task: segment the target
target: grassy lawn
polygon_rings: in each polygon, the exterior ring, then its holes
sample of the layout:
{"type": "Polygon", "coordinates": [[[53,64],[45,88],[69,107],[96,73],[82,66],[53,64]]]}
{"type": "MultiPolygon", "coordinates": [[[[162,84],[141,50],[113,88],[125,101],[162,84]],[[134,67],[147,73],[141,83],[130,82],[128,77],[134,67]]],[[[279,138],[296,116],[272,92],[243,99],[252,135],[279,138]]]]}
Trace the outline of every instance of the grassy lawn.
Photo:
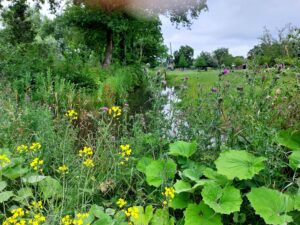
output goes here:
{"type": "MultiPolygon", "coordinates": [[[[210,93],[213,87],[218,87],[219,83],[219,70],[201,71],[196,71],[190,70],[184,71],[177,70],[173,71],[168,71],[166,79],[169,86],[180,87],[184,82],[183,80],[186,76],[188,79],[187,84],[187,88],[184,92],[184,95],[180,97],[183,99],[183,105],[194,105],[199,95],[205,95],[210,93]]],[[[238,86],[244,87],[244,91],[247,92],[250,90],[251,86],[247,84],[246,71],[237,71],[230,73],[222,78],[222,83],[226,82],[230,84],[229,93],[234,94],[238,86]]],[[[251,87],[255,89],[255,93],[258,94],[269,86],[270,82],[272,82],[274,75],[274,71],[266,72],[268,71],[255,75],[256,79],[255,86],[251,87]],[[263,85],[261,80],[263,75],[266,77],[266,81],[263,85]]],[[[295,71],[289,71],[284,75],[280,75],[280,79],[274,88],[273,91],[274,93],[277,88],[293,88],[297,82],[295,75],[295,71]]]]}
{"type": "MultiPolygon", "coordinates": [[[[188,77],[187,85],[188,87],[186,93],[186,97],[185,101],[193,101],[197,98],[199,91],[205,94],[211,91],[212,88],[217,86],[219,80],[219,76],[220,70],[200,71],[194,71],[190,70],[186,71],[181,71],[167,71],[167,81],[169,86],[180,87],[183,83],[183,78],[188,77]]],[[[242,81],[241,77],[245,73],[242,71],[236,71],[238,72],[231,73],[225,76],[224,79],[236,85],[242,85],[242,81]]]]}

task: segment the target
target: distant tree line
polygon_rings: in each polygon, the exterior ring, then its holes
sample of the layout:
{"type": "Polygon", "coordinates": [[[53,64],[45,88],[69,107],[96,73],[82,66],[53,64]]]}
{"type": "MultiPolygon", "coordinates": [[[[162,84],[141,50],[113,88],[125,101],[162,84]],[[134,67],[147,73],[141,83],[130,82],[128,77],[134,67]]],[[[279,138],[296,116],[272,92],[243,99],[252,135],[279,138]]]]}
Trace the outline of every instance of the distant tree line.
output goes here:
{"type": "Polygon", "coordinates": [[[290,25],[286,25],[286,26],[278,31],[277,37],[274,37],[266,27],[263,34],[260,38],[260,43],[251,49],[248,54],[248,60],[252,61],[258,65],[269,67],[273,66],[277,64],[284,64],[288,66],[296,65],[300,59],[300,29],[296,27],[290,25]]]}
{"type": "Polygon", "coordinates": [[[228,68],[241,66],[241,65],[245,64],[245,58],[242,56],[234,56],[229,53],[229,49],[227,48],[221,48],[217,49],[211,53],[207,52],[201,52],[195,59],[194,56],[194,50],[192,47],[185,45],[187,46],[181,46],[179,50],[174,52],[174,59],[175,67],[178,68],[189,68],[193,67],[198,69],[217,68],[226,67],[228,68]]]}

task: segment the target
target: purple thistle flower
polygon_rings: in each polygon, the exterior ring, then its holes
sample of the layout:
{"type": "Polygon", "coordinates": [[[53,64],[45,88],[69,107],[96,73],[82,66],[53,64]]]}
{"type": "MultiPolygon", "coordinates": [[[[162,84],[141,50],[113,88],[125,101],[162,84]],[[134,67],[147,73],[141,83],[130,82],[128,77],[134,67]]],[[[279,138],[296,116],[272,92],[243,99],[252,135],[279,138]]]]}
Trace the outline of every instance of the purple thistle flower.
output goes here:
{"type": "Polygon", "coordinates": [[[181,79],[184,81],[188,81],[189,79],[189,77],[185,76],[185,77],[181,79]]]}
{"type": "Polygon", "coordinates": [[[110,109],[107,107],[101,107],[100,110],[104,111],[108,111],[110,109]]]}
{"type": "Polygon", "coordinates": [[[224,69],[223,71],[223,75],[225,75],[229,74],[230,71],[228,69],[224,69]]]}
{"type": "Polygon", "coordinates": [[[214,86],[211,90],[211,92],[216,93],[218,92],[218,89],[215,87],[214,86]]]}
{"type": "Polygon", "coordinates": [[[124,105],[125,108],[128,108],[129,106],[128,102],[127,104],[126,102],[124,105]]]}

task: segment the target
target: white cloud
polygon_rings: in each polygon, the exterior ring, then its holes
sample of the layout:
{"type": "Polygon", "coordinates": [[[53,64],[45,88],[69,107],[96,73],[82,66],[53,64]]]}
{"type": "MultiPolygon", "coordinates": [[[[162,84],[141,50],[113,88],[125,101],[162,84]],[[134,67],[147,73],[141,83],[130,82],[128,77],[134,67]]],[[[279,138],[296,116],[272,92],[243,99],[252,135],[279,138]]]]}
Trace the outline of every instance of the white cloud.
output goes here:
{"type": "Polygon", "coordinates": [[[178,49],[181,45],[189,45],[194,48],[196,54],[202,51],[212,51],[219,47],[225,47],[229,48],[231,53],[235,55],[242,55],[246,56],[247,52],[258,42],[258,38],[262,33],[265,26],[275,35],[279,29],[290,23],[296,26],[300,26],[300,1],[298,0],[238,0],[208,0],[209,11],[204,12],[200,15],[199,19],[195,21],[190,30],[185,28],[177,29],[171,24],[167,18],[161,16],[163,24],[162,29],[167,46],[171,42],[174,50],[178,49]]]}

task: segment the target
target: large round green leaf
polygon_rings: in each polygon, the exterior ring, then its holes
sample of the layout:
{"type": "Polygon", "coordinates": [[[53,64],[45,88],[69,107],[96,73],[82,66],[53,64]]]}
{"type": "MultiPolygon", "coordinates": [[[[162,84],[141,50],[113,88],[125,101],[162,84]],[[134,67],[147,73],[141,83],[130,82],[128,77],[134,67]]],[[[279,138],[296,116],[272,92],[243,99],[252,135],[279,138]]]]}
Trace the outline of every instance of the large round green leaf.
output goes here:
{"type": "Polygon", "coordinates": [[[178,156],[182,156],[188,158],[193,155],[196,151],[197,150],[197,146],[196,142],[189,143],[187,142],[182,141],[178,141],[170,145],[169,150],[169,154],[171,155],[178,156]]]}
{"type": "Polygon", "coordinates": [[[292,169],[295,170],[300,168],[300,151],[294,151],[289,157],[289,164],[292,169]]]}
{"type": "Polygon", "coordinates": [[[153,186],[158,187],[167,179],[173,179],[175,175],[176,171],[176,165],[174,161],[170,159],[166,160],[153,160],[150,164],[146,169],[146,180],[148,184],[153,186]]]}
{"type": "Polygon", "coordinates": [[[173,200],[169,203],[169,207],[173,208],[174,209],[183,209],[187,207],[190,202],[190,194],[188,193],[179,193],[181,194],[176,194],[173,200]]]}
{"type": "Polygon", "coordinates": [[[300,195],[296,195],[298,196],[295,196],[295,202],[294,209],[300,211],[300,195]]]}
{"type": "Polygon", "coordinates": [[[251,179],[254,175],[259,173],[263,168],[264,170],[264,164],[263,162],[267,159],[263,157],[256,157],[250,153],[246,151],[229,150],[220,154],[219,158],[215,161],[218,173],[224,175],[229,179],[233,180],[234,178],[245,179],[251,179]]]}
{"type": "Polygon", "coordinates": [[[140,206],[137,206],[138,210],[138,218],[131,218],[131,221],[136,225],[140,225],[149,224],[153,216],[153,212],[154,210],[152,206],[150,205],[148,205],[144,211],[144,207],[140,206]]]}
{"type": "Polygon", "coordinates": [[[5,181],[0,181],[0,192],[2,192],[7,186],[7,182],[5,181]]]}
{"type": "MultiPolygon", "coordinates": [[[[153,225],[174,225],[174,218],[172,217],[170,217],[168,209],[157,209],[154,214],[150,224],[153,225]]],[[[140,225],[144,225],[148,223],[142,223],[144,224],[138,224],[140,225]]]]}
{"type": "Polygon", "coordinates": [[[199,205],[195,204],[189,204],[187,208],[184,213],[185,217],[185,225],[222,225],[221,218],[221,216],[220,215],[215,213],[213,210],[203,203],[203,200],[199,205]]]}
{"type": "Polygon", "coordinates": [[[205,184],[203,189],[202,192],[202,196],[205,203],[206,204],[216,212],[218,213],[225,214],[230,214],[230,213],[239,211],[242,203],[242,199],[240,193],[240,191],[234,187],[230,185],[228,185],[224,187],[222,187],[218,184],[214,182],[210,182],[205,184]]]}
{"type": "Polygon", "coordinates": [[[146,169],[149,164],[154,160],[148,157],[142,157],[138,162],[136,167],[138,171],[139,171],[145,174],[146,173],[146,169]]]}
{"type": "Polygon", "coordinates": [[[259,215],[264,219],[267,224],[286,224],[293,221],[292,217],[287,214],[289,212],[293,210],[294,206],[294,202],[291,197],[276,190],[269,189],[265,187],[259,188],[252,188],[251,192],[247,194],[247,197],[255,211],[259,215]]]}
{"type": "Polygon", "coordinates": [[[175,184],[174,185],[174,186],[176,193],[188,192],[192,192],[192,188],[190,183],[182,180],[177,180],[175,184]]]}
{"type": "Polygon", "coordinates": [[[289,129],[291,130],[286,130],[280,131],[277,135],[276,140],[279,144],[284,146],[292,150],[300,150],[300,131],[296,130],[293,130],[289,129]]]}
{"type": "Polygon", "coordinates": [[[38,183],[40,189],[43,194],[44,199],[53,198],[59,198],[62,196],[63,190],[63,189],[59,181],[49,176],[38,183]]]}
{"type": "Polygon", "coordinates": [[[203,175],[208,178],[212,181],[214,181],[219,184],[223,186],[228,185],[226,184],[231,184],[232,182],[232,181],[227,179],[227,177],[218,173],[214,170],[210,168],[206,168],[203,172],[203,175]]]}
{"type": "Polygon", "coordinates": [[[14,193],[11,191],[3,191],[5,192],[1,192],[0,195],[0,203],[6,202],[7,201],[12,197],[14,196],[14,193]]]}

